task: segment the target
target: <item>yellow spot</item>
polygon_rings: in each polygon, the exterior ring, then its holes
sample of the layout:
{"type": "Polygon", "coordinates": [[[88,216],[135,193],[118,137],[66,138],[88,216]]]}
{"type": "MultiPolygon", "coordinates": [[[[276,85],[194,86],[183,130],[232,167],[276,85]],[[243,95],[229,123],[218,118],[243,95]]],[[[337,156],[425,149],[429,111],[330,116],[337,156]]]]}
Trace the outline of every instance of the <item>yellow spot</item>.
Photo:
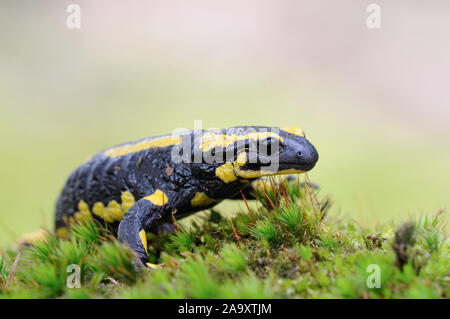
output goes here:
{"type": "MultiPolygon", "coordinates": [[[[100,217],[109,224],[115,221],[120,221],[126,213],[135,203],[135,197],[128,191],[124,191],[126,192],[122,192],[121,197],[122,203],[120,204],[115,200],[110,201],[106,208],[102,202],[96,202],[93,206],[92,213],[100,217]]],[[[78,204],[78,210],[73,216],[69,217],[65,215],[62,218],[65,224],[73,224],[77,222],[82,222],[83,220],[92,219],[92,215],[88,205],[84,200],[80,200],[78,204]]]]}
{"type": "Polygon", "coordinates": [[[237,157],[236,162],[235,160],[235,165],[240,166],[244,166],[247,162],[247,153],[245,152],[241,152],[237,157]]]}
{"type": "Polygon", "coordinates": [[[80,212],[87,212],[85,211],[89,212],[89,208],[87,203],[85,201],[81,200],[80,200],[78,204],[78,208],[80,212]]]}
{"type": "Polygon", "coordinates": [[[92,219],[92,216],[88,205],[85,201],[81,200],[80,200],[78,204],[78,210],[74,215],[76,220],[79,222],[84,221],[82,220],[92,219]]]}
{"type": "Polygon", "coordinates": [[[134,205],[134,198],[129,192],[123,192],[122,195],[122,201],[125,197],[125,202],[123,202],[121,206],[117,201],[113,200],[108,203],[106,208],[102,202],[98,202],[94,203],[93,210],[92,208],[93,213],[101,218],[108,223],[112,223],[115,221],[120,221],[126,213],[130,207],[134,205]],[[129,193],[127,194],[124,195],[124,193],[129,193]]]}
{"type": "Polygon", "coordinates": [[[149,263],[146,263],[147,267],[152,268],[159,268],[159,265],[151,263],[147,262],[149,263]]]}
{"type": "Polygon", "coordinates": [[[133,195],[128,191],[122,192],[121,199],[122,203],[121,204],[123,209],[125,213],[135,204],[135,199],[133,195]]]}
{"type": "Polygon", "coordinates": [[[216,199],[211,198],[204,193],[202,192],[197,192],[194,197],[191,201],[191,205],[194,207],[205,206],[216,203],[222,200],[216,199]]]}
{"type": "Polygon", "coordinates": [[[146,234],[145,230],[141,230],[139,233],[140,238],[142,245],[143,245],[146,252],[148,251],[147,248],[148,248],[147,245],[147,241],[146,234]]]}
{"type": "Polygon", "coordinates": [[[217,134],[213,132],[206,132],[201,138],[201,148],[203,152],[207,151],[216,147],[226,148],[230,145],[234,144],[235,142],[249,139],[254,140],[258,140],[265,139],[271,137],[279,139],[281,141],[285,140],[277,134],[269,131],[267,132],[252,132],[248,134],[244,135],[237,135],[217,134]]]}
{"type": "Polygon", "coordinates": [[[64,223],[66,224],[70,223],[69,222],[67,215],[63,215],[62,218],[64,223]]]}
{"type": "Polygon", "coordinates": [[[297,126],[288,126],[290,127],[286,127],[282,128],[282,130],[287,132],[291,134],[297,135],[302,137],[306,137],[305,136],[304,130],[301,127],[297,126]]]}
{"type": "Polygon", "coordinates": [[[69,235],[69,231],[67,227],[61,227],[57,228],[55,233],[58,238],[67,238],[69,235]]]}
{"type": "Polygon", "coordinates": [[[112,148],[104,152],[104,156],[105,155],[113,158],[123,156],[129,154],[138,152],[152,148],[159,147],[165,147],[178,144],[182,141],[182,136],[167,136],[165,137],[156,138],[151,140],[146,140],[132,144],[127,144],[115,147],[112,148]]]}
{"type": "Polygon", "coordinates": [[[114,222],[114,218],[109,214],[108,210],[107,210],[102,202],[95,202],[93,208],[93,213],[98,216],[102,218],[105,222],[110,223],[114,222]]]}
{"type": "Polygon", "coordinates": [[[122,219],[125,213],[122,208],[122,207],[117,201],[113,200],[108,203],[108,205],[107,209],[108,213],[114,220],[119,221],[122,219]]]}
{"type": "Polygon", "coordinates": [[[234,173],[234,169],[232,163],[228,162],[226,162],[226,163],[216,168],[215,173],[217,177],[218,177],[226,183],[232,182],[237,180],[237,178],[234,173]]]}
{"type": "Polygon", "coordinates": [[[168,202],[168,198],[164,192],[158,189],[154,192],[154,193],[148,196],[144,197],[144,199],[148,200],[153,203],[153,204],[158,206],[162,206],[168,202]]]}

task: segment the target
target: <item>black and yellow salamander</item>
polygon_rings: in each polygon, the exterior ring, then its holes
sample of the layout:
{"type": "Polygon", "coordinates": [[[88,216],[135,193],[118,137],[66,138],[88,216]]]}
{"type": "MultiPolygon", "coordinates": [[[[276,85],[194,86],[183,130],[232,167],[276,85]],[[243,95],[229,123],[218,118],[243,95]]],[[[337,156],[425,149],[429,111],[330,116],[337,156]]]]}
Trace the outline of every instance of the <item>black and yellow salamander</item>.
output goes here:
{"type": "Polygon", "coordinates": [[[116,146],[100,152],[77,168],[69,177],[57,201],[55,217],[55,231],[57,236],[62,238],[67,236],[71,224],[87,219],[95,219],[105,224],[116,233],[119,240],[132,248],[144,266],[148,263],[146,231],[158,232],[162,229],[173,229],[170,216],[176,211],[176,219],[185,217],[195,212],[209,208],[226,199],[242,199],[241,190],[250,200],[252,196],[252,182],[265,176],[302,173],[313,168],[318,160],[318,153],[315,148],[305,137],[303,130],[298,127],[279,128],[256,126],[241,126],[220,130],[196,130],[187,132],[148,138],[116,146]]]}

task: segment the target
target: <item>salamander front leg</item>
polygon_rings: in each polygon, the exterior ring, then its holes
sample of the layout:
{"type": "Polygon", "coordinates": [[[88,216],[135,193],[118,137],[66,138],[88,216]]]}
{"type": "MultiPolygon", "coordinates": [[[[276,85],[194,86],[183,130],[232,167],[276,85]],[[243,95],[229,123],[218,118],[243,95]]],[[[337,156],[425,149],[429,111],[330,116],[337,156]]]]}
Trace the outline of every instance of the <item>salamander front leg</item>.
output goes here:
{"type": "Polygon", "coordinates": [[[163,206],[154,205],[150,200],[142,199],[135,203],[124,216],[119,225],[118,232],[118,237],[119,241],[130,246],[131,248],[136,254],[139,260],[135,264],[136,270],[141,270],[143,266],[147,267],[151,267],[147,254],[147,244],[146,231],[153,226],[161,218],[163,210],[163,206]]]}

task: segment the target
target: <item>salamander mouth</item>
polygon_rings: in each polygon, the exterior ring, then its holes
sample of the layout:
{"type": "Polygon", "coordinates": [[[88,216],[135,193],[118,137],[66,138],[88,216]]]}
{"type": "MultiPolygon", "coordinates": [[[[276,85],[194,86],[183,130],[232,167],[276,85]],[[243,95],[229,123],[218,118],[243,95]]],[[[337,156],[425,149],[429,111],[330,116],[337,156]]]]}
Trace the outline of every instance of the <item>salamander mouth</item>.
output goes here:
{"type": "Polygon", "coordinates": [[[315,163],[311,164],[295,163],[280,163],[279,166],[280,167],[279,170],[286,170],[293,169],[297,170],[308,171],[312,169],[315,165],[315,163]]]}
{"type": "MultiPolygon", "coordinates": [[[[279,163],[278,166],[277,171],[290,170],[308,171],[312,169],[315,165],[315,163],[313,164],[307,164],[299,163],[288,162],[284,163],[279,163]]],[[[263,170],[268,170],[276,168],[276,164],[275,166],[274,163],[248,163],[241,167],[240,166],[240,170],[258,171],[263,170]]]]}

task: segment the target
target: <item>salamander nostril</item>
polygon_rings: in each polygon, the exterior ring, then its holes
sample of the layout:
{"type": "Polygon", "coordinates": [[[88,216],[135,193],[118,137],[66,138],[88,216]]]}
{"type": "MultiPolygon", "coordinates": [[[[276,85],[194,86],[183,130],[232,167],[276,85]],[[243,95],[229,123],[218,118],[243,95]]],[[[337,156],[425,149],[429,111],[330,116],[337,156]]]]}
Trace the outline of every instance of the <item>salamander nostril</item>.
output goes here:
{"type": "Polygon", "coordinates": [[[302,153],[301,151],[298,151],[297,156],[300,157],[301,157],[302,153]]]}

